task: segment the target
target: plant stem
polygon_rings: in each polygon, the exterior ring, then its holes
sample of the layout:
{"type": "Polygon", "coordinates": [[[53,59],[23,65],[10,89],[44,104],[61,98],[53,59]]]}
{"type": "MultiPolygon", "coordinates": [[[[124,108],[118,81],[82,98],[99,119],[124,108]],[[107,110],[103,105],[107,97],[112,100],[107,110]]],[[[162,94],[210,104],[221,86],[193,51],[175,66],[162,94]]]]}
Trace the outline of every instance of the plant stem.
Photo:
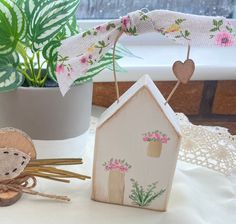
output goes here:
{"type": "Polygon", "coordinates": [[[43,87],[44,86],[48,76],[48,73],[46,73],[46,74],[43,79],[44,80],[42,80],[39,82],[41,87],[43,87]]]}
{"type": "Polygon", "coordinates": [[[24,75],[26,79],[26,80],[30,82],[29,84],[35,81],[30,77],[26,71],[18,67],[17,70],[18,71],[24,75]]]}
{"type": "Polygon", "coordinates": [[[26,47],[20,42],[18,42],[16,49],[16,51],[20,54],[24,61],[24,63],[23,63],[25,68],[24,70],[20,68],[20,66],[19,65],[18,71],[22,73],[25,77],[29,84],[30,85],[38,87],[44,86],[45,83],[47,78],[47,74],[41,81],[41,74],[43,65],[48,61],[44,61],[41,65],[40,58],[40,51],[34,52],[32,52],[32,56],[29,56],[27,53],[26,47]],[[37,76],[35,72],[34,61],[35,55],[37,58],[37,63],[38,71],[37,76]]]}
{"type": "Polygon", "coordinates": [[[39,80],[40,80],[41,76],[42,65],[44,64],[42,64],[40,67],[40,53],[38,50],[36,53],[38,68],[38,73],[36,79],[39,80]]]}
{"type": "Polygon", "coordinates": [[[37,85],[37,82],[35,78],[34,72],[34,68],[33,63],[34,55],[30,58],[27,54],[27,52],[24,45],[20,42],[19,41],[16,47],[16,51],[20,54],[24,61],[24,63],[25,69],[23,70],[19,68],[18,67],[18,71],[22,73],[25,76],[26,80],[30,81],[30,83],[28,83],[33,85],[33,86],[37,85]],[[29,71],[29,73],[26,72],[29,71]],[[33,76],[33,77],[31,76],[32,74],[33,76]]]}
{"type": "Polygon", "coordinates": [[[34,86],[38,86],[38,84],[35,73],[34,62],[35,53],[33,52],[31,53],[33,54],[32,57],[29,58],[31,71],[32,77],[33,75],[34,83],[33,81],[34,86]]]}

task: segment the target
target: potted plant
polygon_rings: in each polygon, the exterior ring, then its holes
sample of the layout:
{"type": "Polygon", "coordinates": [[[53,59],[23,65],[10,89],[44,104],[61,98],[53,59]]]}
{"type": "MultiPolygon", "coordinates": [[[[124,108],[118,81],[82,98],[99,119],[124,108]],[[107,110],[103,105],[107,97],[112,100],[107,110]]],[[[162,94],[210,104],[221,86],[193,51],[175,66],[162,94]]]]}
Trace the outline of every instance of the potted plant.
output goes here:
{"type": "MultiPolygon", "coordinates": [[[[87,76],[76,80],[70,92],[63,98],[60,93],[55,74],[56,69],[61,69],[56,67],[57,57],[57,50],[62,40],[78,33],[77,23],[75,13],[79,5],[79,0],[1,0],[0,9],[0,32],[1,30],[0,42],[0,127],[12,126],[23,130],[28,133],[35,139],[63,139],[77,136],[88,130],[91,111],[92,91],[92,77],[111,65],[112,61],[112,54],[108,53],[99,61],[95,68],[87,72],[87,76]]],[[[115,59],[119,59],[123,56],[117,54],[115,59]]]]}

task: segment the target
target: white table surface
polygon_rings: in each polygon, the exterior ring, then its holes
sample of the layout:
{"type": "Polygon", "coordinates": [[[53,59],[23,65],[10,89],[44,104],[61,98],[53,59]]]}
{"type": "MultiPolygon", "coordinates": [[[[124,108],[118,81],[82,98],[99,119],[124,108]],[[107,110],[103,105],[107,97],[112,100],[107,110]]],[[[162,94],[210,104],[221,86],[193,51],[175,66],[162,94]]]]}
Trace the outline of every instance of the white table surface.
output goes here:
{"type": "MultiPolygon", "coordinates": [[[[0,224],[41,224],[45,223],[50,224],[73,224],[84,223],[88,224],[93,223],[100,224],[127,224],[137,223],[154,224],[158,223],[167,224],[210,224],[231,224],[236,223],[236,171],[229,178],[210,170],[184,163],[179,161],[175,175],[169,203],[168,211],[163,213],[142,209],[126,207],[95,202],[90,199],[91,189],[91,180],[83,181],[74,180],[69,184],[47,181],[49,180],[39,180],[37,190],[42,192],[68,196],[73,200],[69,203],[54,201],[30,195],[24,195],[21,200],[12,206],[0,208],[0,224]]],[[[53,156],[62,157],[66,155],[68,157],[79,157],[82,153],[85,164],[81,166],[70,167],[71,170],[86,174],[91,176],[92,170],[94,136],[94,130],[91,130],[79,138],[64,141],[52,142],[34,141],[38,152],[38,158],[48,158],[53,156]],[[86,140],[87,144],[83,146],[86,140]]],[[[98,108],[94,108],[95,116],[99,116],[102,109],[98,108]]],[[[93,127],[95,121],[93,118],[93,127]]]]}

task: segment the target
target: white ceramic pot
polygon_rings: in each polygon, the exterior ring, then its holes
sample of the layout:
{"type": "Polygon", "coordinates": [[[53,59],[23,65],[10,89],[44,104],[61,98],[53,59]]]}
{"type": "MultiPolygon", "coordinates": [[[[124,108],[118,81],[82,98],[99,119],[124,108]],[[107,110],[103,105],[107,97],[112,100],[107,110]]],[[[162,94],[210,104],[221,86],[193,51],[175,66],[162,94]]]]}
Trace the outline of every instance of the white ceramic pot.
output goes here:
{"type": "Polygon", "coordinates": [[[92,97],[92,81],[88,82],[78,86],[72,87],[70,91],[63,98],[58,87],[46,88],[21,87],[14,91],[4,93],[0,93],[0,128],[5,127],[14,127],[22,130],[29,134],[33,139],[46,140],[58,140],[70,138],[78,136],[84,133],[88,129],[91,115],[92,97]]]}

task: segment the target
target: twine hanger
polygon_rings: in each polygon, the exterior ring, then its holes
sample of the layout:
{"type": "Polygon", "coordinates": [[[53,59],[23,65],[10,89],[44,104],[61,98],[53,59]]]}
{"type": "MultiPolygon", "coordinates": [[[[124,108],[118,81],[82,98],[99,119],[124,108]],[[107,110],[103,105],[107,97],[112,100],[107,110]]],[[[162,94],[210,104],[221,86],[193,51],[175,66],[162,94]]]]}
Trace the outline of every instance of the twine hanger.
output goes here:
{"type": "Polygon", "coordinates": [[[167,98],[165,104],[166,105],[174,94],[181,83],[182,83],[186,84],[189,80],[191,77],[194,71],[195,67],[195,65],[193,61],[189,58],[190,54],[190,50],[191,48],[189,43],[188,45],[187,54],[187,58],[184,63],[180,62],[180,61],[175,62],[172,68],[173,71],[176,76],[178,75],[175,74],[174,67],[176,63],[179,63],[185,65],[183,64],[188,61],[192,64],[189,66],[193,66],[192,74],[191,73],[189,77],[188,75],[188,79],[187,82],[182,82],[180,81],[182,80],[177,77],[178,80],[176,84],[167,98]]]}
{"type": "Polygon", "coordinates": [[[113,55],[112,61],[113,69],[113,73],[115,85],[116,95],[117,99],[117,103],[119,103],[120,94],[117,78],[116,71],[115,56],[116,46],[118,42],[119,39],[125,31],[125,28],[122,24],[122,29],[118,35],[117,36],[114,43],[113,49],[113,53],[112,57],[113,55]]]}
{"type": "MultiPolygon", "coordinates": [[[[170,93],[166,100],[165,105],[166,105],[174,94],[181,83],[182,83],[186,84],[190,79],[194,71],[195,67],[194,61],[190,59],[190,48],[191,50],[190,44],[188,44],[187,55],[187,57],[184,63],[183,63],[180,61],[176,61],[173,66],[172,69],[174,73],[178,80],[176,84],[170,93]],[[189,68],[193,70],[189,72],[192,73],[187,75],[187,80],[183,81],[177,75],[174,70],[175,65],[177,65],[177,63],[184,66],[186,62],[190,62],[191,65],[189,66],[192,68],[189,68]]],[[[121,30],[117,36],[115,40],[113,48],[113,52],[112,56],[113,56],[112,60],[113,72],[116,93],[117,103],[119,103],[120,94],[119,87],[117,79],[116,70],[115,60],[115,56],[116,46],[119,40],[123,33],[125,33],[125,28],[122,24],[122,28],[121,30]]]]}

